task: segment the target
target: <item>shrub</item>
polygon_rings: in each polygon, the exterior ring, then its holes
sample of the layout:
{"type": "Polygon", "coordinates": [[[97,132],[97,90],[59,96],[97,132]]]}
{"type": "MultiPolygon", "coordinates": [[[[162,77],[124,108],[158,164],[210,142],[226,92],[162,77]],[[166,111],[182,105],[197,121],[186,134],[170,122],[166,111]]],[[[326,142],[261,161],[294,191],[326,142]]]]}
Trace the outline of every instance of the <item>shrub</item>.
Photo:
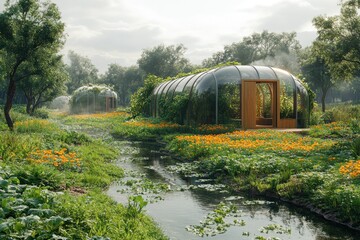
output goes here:
{"type": "Polygon", "coordinates": [[[7,132],[6,132],[0,135],[0,160],[11,162],[25,159],[28,154],[34,149],[38,148],[41,144],[41,140],[38,137],[34,136],[27,136],[19,135],[15,133],[7,132]]]}
{"type": "Polygon", "coordinates": [[[140,88],[139,88],[137,92],[131,96],[131,113],[133,117],[135,117],[144,114],[149,116],[150,114],[149,110],[145,109],[150,106],[151,100],[151,95],[156,86],[161,82],[165,80],[161,78],[153,75],[148,75],[144,82],[144,86],[140,88]]]}
{"type": "Polygon", "coordinates": [[[353,143],[351,145],[352,150],[355,157],[360,157],[360,137],[357,137],[359,138],[354,139],[353,143]]]}
{"type": "Polygon", "coordinates": [[[37,109],[36,109],[32,115],[34,117],[44,119],[48,119],[49,117],[49,111],[43,108],[39,108],[37,109]]]}
{"type": "Polygon", "coordinates": [[[80,145],[91,142],[91,141],[90,137],[85,134],[76,132],[74,131],[66,131],[59,134],[61,135],[55,136],[55,140],[56,139],[63,142],[67,144],[80,145]]]}
{"type": "Polygon", "coordinates": [[[310,125],[316,125],[323,124],[324,122],[322,116],[322,112],[318,111],[313,111],[310,116],[310,125]]]}
{"type": "Polygon", "coordinates": [[[64,175],[55,169],[49,166],[39,165],[24,165],[20,168],[14,164],[9,167],[12,169],[12,174],[18,178],[21,184],[29,184],[48,188],[52,190],[58,190],[63,187],[65,180],[65,175],[64,175]]]}

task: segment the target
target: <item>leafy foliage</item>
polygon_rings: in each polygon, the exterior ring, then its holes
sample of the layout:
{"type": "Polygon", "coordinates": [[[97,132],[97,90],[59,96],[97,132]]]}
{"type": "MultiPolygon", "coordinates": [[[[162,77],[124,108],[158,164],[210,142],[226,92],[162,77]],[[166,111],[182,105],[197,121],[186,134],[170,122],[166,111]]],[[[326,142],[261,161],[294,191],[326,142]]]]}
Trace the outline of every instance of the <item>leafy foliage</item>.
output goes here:
{"type": "Polygon", "coordinates": [[[360,16],[359,14],[360,4],[358,0],[348,0],[342,2],[341,11],[340,15],[328,17],[320,16],[315,18],[313,22],[318,32],[318,36],[313,45],[317,55],[321,57],[325,62],[330,71],[332,78],[337,79],[348,79],[352,77],[360,67],[360,50],[359,46],[360,38],[360,16]]]}
{"type": "Polygon", "coordinates": [[[24,77],[19,83],[19,87],[24,94],[27,102],[26,108],[26,112],[31,115],[34,115],[36,110],[45,103],[52,101],[57,96],[65,92],[65,82],[68,81],[68,77],[62,58],[48,50],[44,50],[31,57],[28,62],[18,69],[19,74],[24,76],[31,75],[28,77],[24,77]]]}
{"type": "Polygon", "coordinates": [[[242,38],[242,41],[225,46],[223,51],[215,53],[212,57],[203,61],[203,67],[212,67],[225,62],[232,61],[236,61],[244,65],[248,65],[255,61],[269,57],[273,57],[277,54],[281,52],[288,53],[293,50],[297,50],[300,48],[300,44],[298,42],[295,38],[297,34],[295,32],[289,33],[282,33],[280,34],[272,32],[264,31],[260,33],[255,33],[250,36],[242,38]]]}
{"type": "Polygon", "coordinates": [[[70,63],[66,68],[69,75],[70,81],[67,83],[68,93],[71,94],[77,89],[82,86],[88,84],[94,84],[98,82],[98,71],[96,68],[87,57],[84,57],[78,54],[73,51],[69,51],[68,56],[70,63]]]}
{"type": "Polygon", "coordinates": [[[140,59],[137,61],[139,66],[145,73],[149,75],[149,74],[164,78],[168,77],[172,77],[176,76],[179,72],[189,72],[191,69],[189,62],[184,56],[186,48],[181,44],[176,46],[172,45],[168,46],[162,45],[157,46],[151,49],[144,50],[142,54],[140,59]]]}
{"type": "Polygon", "coordinates": [[[149,108],[149,107],[151,103],[151,95],[156,86],[161,82],[164,81],[162,78],[157,77],[153,75],[148,75],[150,76],[147,76],[144,82],[144,86],[138,89],[136,93],[132,95],[131,100],[131,113],[133,117],[135,117],[140,115],[144,113],[146,115],[150,115],[149,108]]]}
{"type": "Polygon", "coordinates": [[[110,64],[107,71],[103,77],[101,78],[100,82],[109,86],[112,86],[114,90],[118,93],[119,103],[122,106],[128,106],[130,102],[131,95],[139,88],[143,85],[144,73],[137,66],[127,67],[123,67],[116,64],[110,64]]]}
{"type": "Polygon", "coordinates": [[[55,4],[48,2],[41,4],[39,0],[20,0],[15,2],[7,1],[4,12],[0,14],[0,49],[5,70],[5,75],[8,83],[7,98],[5,104],[4,113],[8,127],[13,130],[13,122],[10,116],[10,112],[16,89],[17,82],[36,74],[38,69],[37,67],[35,73],[32,69],[26,68],[27,74],[22,75],[25,69],[19,71],[28,64],[32,64],[35,56],[40,56],[43,52],[49,52],[51,57],[59,51],[63,44],[63,37],[64,25],[61,21],[60,13],[55,4]]]}
{"type": "MultiPolygon", "coordinates": [[[[112,147],[99,140],[95,140],[84,134],[72,131],[63,131],[54,123],[47,123],[47,120],[40,120],[41,124],[25,114],[18,123],[23,126],[21,132],[5,132],[0,135],[0,166],[0,197],[1,201],[0,214],[0,239],[7,239],[115,239],[167,239],[148,217],[144,216],[143,209],[146,204],[140,197],[130,198],[128,208],[118,204],[102,193],[101,188],[105,188],[113,181],[123,176],[123,170],[113,166],[110,162],[118,156],[118,152],[112,147]],[[61,169],[52,164],[43,163],[42,161],[53,157],[58,157],[65,161],[75,157],[81,159],[81,171],[74,171],[70,168],[65,167],[61,169]],[[51,128],[43,127],[50,124],[51,128]],[[60,147],[63,148],[58,151],[54,151],[60,147]],[[57,191],[56,193],[49,190],[57,191]]],[[[89,122],[89,119],[79,119],[75,121],[66,123],[74,124],[83,121],[89,122]]],[[[56,119],[64,121],[75,116],[69,116],[56,119]]],[[[111,123],[116,116],[108,115],[111,123]]],[[[24,108],[15,107],[23,112],[24,108]]],[[[122,122],[126,117],[120,117],[122,122]]],[[[104,123],[103,119],[99,122],[104,123]]]]}

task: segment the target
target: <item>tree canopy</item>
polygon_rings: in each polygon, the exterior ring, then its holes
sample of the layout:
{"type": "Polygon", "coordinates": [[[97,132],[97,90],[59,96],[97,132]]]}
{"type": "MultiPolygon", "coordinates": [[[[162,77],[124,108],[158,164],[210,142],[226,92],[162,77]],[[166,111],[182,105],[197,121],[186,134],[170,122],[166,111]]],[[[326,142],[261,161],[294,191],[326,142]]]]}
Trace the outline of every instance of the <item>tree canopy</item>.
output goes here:
{"type": "Polygon", "coordinates": [[[64,42],[64,24],[61,20],[60,12],[54,3],[46,2],[42,3],[38,0],[23,0],[11,1],[7,0],[5,4],[5,10],[0,15],[0,50],[4,63],[5,75],[8,85],[4,110],[4,114],[8,125],[11,130],[13,129],[13,122],[9,114],[11,109],[14,96],[16,92],[17,83],[33,75],[37,75],[37,72],[28,71],[26,75],[20,75],[18,70],[26,64],[34,56],[38,54],[45,49],[50,52],[57,53],[61,48],[64,42]]]}
{"type": "Polygon", "coordinates": [[[169,45],[171,46],[160,45],[153,48],[144,50],[140,58],[137,62],[141,70],[143,70],[146,74],[150,74],[158,76],[163,78],[176,76],[178,73],[191,71],[191,66],[188,59],[185,58],[184,55],[186,48],[181,44],[177,45],[169,45]]]}
{"type": "Polygon", "coordinates": [[[123,106],[127,106],[130,104],[130,100],[131,96],[137,89],[143,85],[143,81],[144,75],[142,71],[136,66],[128,67],[123,67],[117,64],[110,64],[108,69],[102,78],[100,82],[109,86],[112,86],[114,90],[118,93],[118,98],[119,104],[123,106]]]}
{"type": "Polygon", "coordinates": [[[74,90],[78,89],[80,87],[90,83],[94,84],[98,82],[98,69],[94,66],[89,58],[82,56],[78,54],[73,51],[69,51],[68,56],[70,63],[66,68],[68,72],[70,81],[67,83],[68,93],[72,94],[74,90]]]}
{"type": "Polygon", "coordinates": [[[275,57],[276,54],[281,53],[289,53],[292,51],[300,49],[301,47],[299,43],[296,39],[296,32],[286,33],[277,33],[265,31],[259,33],[254,33],[250,36],[244,37],[240,42],[234,43],[225,46],[223,51],[218,52],[212,55],[212,57],[203,61],[203,67],[212,67],[224,62],[235,61],[240,63],[246,65],[258,60],[264,59],[268,57],[275,57]]]}
{"type": "Polygon", "coordinates": [[[335,83],[334,79],[331,76],[330,71],[325,62],[322,58],[313,53],[314,48],[306,48],[302,54],[302,65],[301,69],[304,77],[309,84],[312,89],[316,90],[320,90],[321,94],[322,111],[325,112],[326,107],[325,99],[328,92],[334,85],[335,83]]]}
{"type": "Polygon", "coordinates": [[[321,16],[314,18],[313,22],[317,30],[318,36],[313,45],[314,47],[315,54],[323,59],[328,67],[333,78],[338,79],[351,79],[360,68],[360,17],[359,13],[360,5],[360,0],[348,0],[342,2],[341,13],[337,16],[321,16]]]}
{"type": "Polygon", "coordinates": [[[34,113],[35,109],[39,107],[41,104],[52,101],[56,97],[61,94],[65,93],[66,89],[65,82],[68,81],[68,76],[61,56],[52,53],[48,53],[44,50],[33,56],[18,70],[20,74],[21,71],[24,76],[28,72],[37,73],[25,78],[19,82],[19,89],[23,92],[25,97],[27,101],[26,108],[26,112],[31,115],[34,113]]]}

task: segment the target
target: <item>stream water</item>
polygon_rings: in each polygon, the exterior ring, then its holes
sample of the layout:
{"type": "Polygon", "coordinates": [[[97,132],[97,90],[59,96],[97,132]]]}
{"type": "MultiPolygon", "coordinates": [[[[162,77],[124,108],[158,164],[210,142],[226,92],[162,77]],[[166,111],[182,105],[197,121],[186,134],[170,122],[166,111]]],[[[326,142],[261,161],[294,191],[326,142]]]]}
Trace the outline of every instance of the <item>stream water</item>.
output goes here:
{"type": "Polygon", "coordinates": [[[318,240],[333,239],[360,239],[360,233],[327,221],[321,217],[306,210],[275,200],[230,193],[224,184],[215,183],[206,177],[190,173],[185,176],[175,170],[180,168],[187,169],[192,167],[187,163],[179,164],[179,160],[173,158],[161,150],[161,145],[154,143],[116,141],[122,151],[116,164],[125,169],[126,174],[125,178],[111,185],[107,194],[117,201],[127,205],[129,195],[141,195],[149,202],[145,209],[146,213],[154,219],[170,239],[186,240],[191,239],[269,239],[314,239],[318,240]]]}

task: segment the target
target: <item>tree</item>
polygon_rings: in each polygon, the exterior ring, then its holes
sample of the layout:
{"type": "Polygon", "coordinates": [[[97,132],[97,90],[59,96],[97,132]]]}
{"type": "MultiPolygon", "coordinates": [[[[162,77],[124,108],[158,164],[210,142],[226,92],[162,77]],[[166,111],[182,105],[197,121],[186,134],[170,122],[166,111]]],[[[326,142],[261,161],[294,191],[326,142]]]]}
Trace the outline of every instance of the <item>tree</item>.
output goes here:
{"type": "Polygon", "coordinates": [[[150,109],[149,109],[151,102],[151,96],[153,91],[157,85],[163,81],[165,80],[161,78],[153,75],[148,75],[144,81],[144,85],[138,89],[136,93],[131,96],[131,113],[133,118],[140,115],[144,114],[146,116],[150,116],[150,109]]]}
{"type": "Polygon", "coordinates": [[[186,49],[182,44],[176,46],[174,45],[167,46],[161,45],[157,46],[151,49],[144,50],[140,58],[137,62],[141,70],[143,70],[146,74],[150,74],[158,76],[163,78],[176,76],[179,72],[188,72],[192,70],[188,59],[187,60],[184,56],[186,49]]]}
{"type": "Polygon", "coordinates": [[[215,66],[219,65],[226,62],[226,57],[224,52],[220,51],[215,53],[211,55],[211,57],[202,61],[202,67],[207,68],[211,68],[215,66]]]}
{"type": "Polygon", "coordinates": [[[36,54],[44,49],[54,52],[58,52],[63,45],[64,33],[64,23],[62,23],[60,13],[55,4],[48,2],[42,3],[38,0],[18,0],[14,2],[7,0],[5,4],[5,9],[0,15],[0,51],[4,62],[6,79],[8,83],[4,113],[7,124],[10,130],[13,130],[13,122],[10,116],[10,112],[16,91],[17,83],[33,75],[30,71],[25,75],[18,74],[19,68],[26,64],[36,54]]]}
{"type": "Polygon", "coordinates": [[[0,51],[0,104],[4,104],[4,100],[6,95],[6,89],[5,72],[4,60],[2,59],[1,50],[0,51]]]}
{"type": "Polygon", "coordinates": [[[334,79],[351,79],[360,68],[360,17],[359,13],[360,5],[360,0],[348,0],[342,2],[341,12],[339,16],[330,16],[332,17],[320,16],[314,18],[313,23],[317,29],[318,36],[314,44],[314,50],[318,56],[320,56],[324,60],[330,71],[330,73],[334,79]]]}
{"type": "Polygon", "coordinates": [[[120,66],[116,64],[111,64],[101,80],[101,83],[112,86],[114,90],[118,93],[119,104],[123,106],[128,106],[130,102],[130,97],[143,83],[144,74],[142,72],[137,66],[128,67],[128,68],[120,66]]]}
{"type": "Polygon", "coordinates": [[[306,80],[310,85],[313,89],[319,89],[321,92],[321,96],[322,112],[325,112],[326,108],[325,103],[326,96],[330,88],[334,86],[334,82],[332,78],[329,70],[324,60],[318,57],[312,57],[314,58],[309,58],[309,60],[302,65],[302,73],[306,80]]]}
{"type": "Polygon", "coordinates": [[[220,63],[224,63],[230,61],[235,61],[245,65],[260,60],[264,59],[268,57],[273,57],[280,53],[284,53],[288,54],[291,52],[299,50],[301,47],[299,43],[296,39],[296,32],[278,34],[273,32],[264,31],[261,33],[255,33],[250,36],[244,37],[241,42],[234,43],[230,45],[226,45],[223,52],[216,53],[209,59],[204,60],[203,63],[205,67],[212,67],[220,63]],[[209,64],[213,64],[212,66],[209,64]]]}
{"type": "Polygon", "coordinates": [[[41,52],[41,54],[38,54],[26,64],[25,63],[24,68],[19,70],[20,73],[23,69],[25,76],[27,71],[37,72],[37,74],[32,75],[29,77],[25,78],[19,83],[19,87],[25,95],[27,101],[26,108],[26,112],[32,116],[35,110],[35,109],[42,105],[41,104],[52,101],[56,97],[61,94],[64,93],[66,88],[65,83],[68,79],[68,76],[65,67],[64,63],[62,61],[61,56],[52,54],[52,53],[41,52]]]}
{"type": "Polygon", "coordinates": [[[125,76],[124,76],[127,83],[127,87],[125,87],[125,89],[127,88],[127,93],[128,93],[123,100],[124,106],[128,106],[130,103],[131,97],[138,89],[144,85],[144,77],[145,79],[144,72],[136,66],[130,66],[132,67],[128,67],[125,72],[125,76]]]}
{"type": "Polygon", "coordinates": [[[70,65],[66,68],[68,72],[70,80],[67,84],[68,92],[70,94],[72,94],[74,90],[82,86],[90,83],[94,84],[98,82],[98,69],[94,66],[89,58],[81,56],[73,51],[69,51],[68,56],[70,61],[70,65]]]}

